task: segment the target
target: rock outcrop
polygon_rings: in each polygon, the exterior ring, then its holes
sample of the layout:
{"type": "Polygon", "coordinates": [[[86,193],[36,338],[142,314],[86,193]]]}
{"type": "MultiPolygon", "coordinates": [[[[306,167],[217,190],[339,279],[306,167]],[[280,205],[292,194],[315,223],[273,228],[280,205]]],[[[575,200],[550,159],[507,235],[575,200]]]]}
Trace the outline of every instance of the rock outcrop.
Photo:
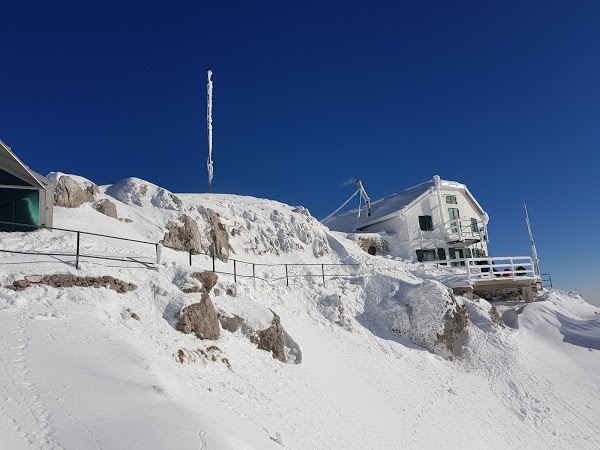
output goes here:
{"type": "Polygon", "coordinates": [[[210,292],[216,284],[218,280],[218,275],[211,271],[205,271],[203,272],[194,272],[190,274],[191,277],[197,280],[201,283],[205,293],[210,293],[210,292]]]}
{"type": "Polygon", "coordinates": [[[240,317],[234,314],[232,314],[229,316],[219,313],[218,318],[222,328],[227,331],[234,333],[240,329],[244,323],[244,320],[240,317]]]}
{"type": "Polygon", "coordinates": [[[207,208],[206,210],[208,215],[209,223],[210,221],[212,243],[210,252],[212,257],[214,256],[224,262],[228,262],[229,255],[231,248],[229,241],[229,235],[223,224],[221,223],[219,215],[214,210],[207,208]]]}
{"type": "Polygon", "coordinates": [[[176,329],[186,334],[193,333],[200,339],[210,339],[215,340],[219,338],[220,334],[219,320],[213,304],[210,298],[207,294],[203,294],[200,302],[187,306],[181,311],[179,319],[176,326],[176,329]]]}
{"type": "Polygon", "coordinates": [[[498,325],[499,327],[504,328],[504,323],[498,311],[495,306],[492,306],[492,307],[489,312],[490,318],[494,324],[498,325]]]}
{"type": "Polygon", "coordinates": [[[117,219],[117,212],[116,205],[108,199],[103,199],[93,206],[99,212],[107,216],[117,219]]]}
{"type": "Polygon", "coordinates": [[[465,306],[456,302],[454,295],[449,293],[453,300],[452,307],[447,310],[444,316],[444,324],[443,333],[439,333],[437,336],[437,342],[446,347],[451,355],[455,355],[457,353],[456,344],[459,340],[459,338],[463,331],[466,327],[468,322],[467,314],[465,306]]]}
{"type": "Polygon", "coordinates": [[[90,276],[79,276],[68,274],[56,274],[52,275],[38,275],[26,276],[24,279],[15,281],[12,285],[5,286],[9,289],[20,291],[36,284],[42,284],[57,288],[66,287],[91,287],[96,288],[105,287],[114,290],[119,293],[123,293],[134,290],[137,288],[134,284],[123,281],[110,276],[88,277],[90,276]]]}
{"type": "Polygon", "coordinates": [[[187,215],[183,214],[179,218],[182,224],[182,226],[176,222],[171,221],[167,223],[165,236],[160,243],[164,246],[180,250],[191,251],[194,253],[201,253],[202,251],[200,235],[196,221],[187,215]]]}
{"type": "Polygon", "coordinates": [[[68,176],[64,175],[59,178],[54,193],[54,200],[55,206],[70,208],[76,208],[87,202],[92,202],[95,200],[94,196],[99,193],[98,187],[94,184],[90,182],[81,185],[68,176]]]}
{"type": "MultiPolygon", "coordinates": [[[[218,281],[218,277],[216,273],[209,271],[202,272],[194,272],[188,273],[184,272],[175,277],[173,283],[179,287],[184,293],[204,293],[209,294],[218,281]]],[[[214,294],[219,295],[218,291],[216,288],[214,294]]]]}
{"type": "Polygon", "coordinates": [[[274,358],[283,362],[287,362],[285,351],[285,345],[284,330],[280,322],[280,317],[273,312],[274,316],[270,326],[266,329],[258,332],[257,339],[258,348],[272,353],[274,358]]]}

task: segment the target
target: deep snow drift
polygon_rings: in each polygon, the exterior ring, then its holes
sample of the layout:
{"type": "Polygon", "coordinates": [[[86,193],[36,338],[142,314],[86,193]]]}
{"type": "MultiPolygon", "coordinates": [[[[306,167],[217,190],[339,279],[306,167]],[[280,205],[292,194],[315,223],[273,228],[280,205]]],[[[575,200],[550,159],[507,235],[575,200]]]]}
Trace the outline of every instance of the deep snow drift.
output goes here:
{"type": "MultiPolygon", "coordinates": [[[[199,294],[182,292],[191,271],[211,268],[211,258],[196,255],[190,268],[187,254],[165,249],[162,263],[156,266],[154,246],[83,235],[82,248],[88,254],[121,256],[121,261],[83,258],[78,271],[71,256],[31,256],[0,252],[0,448],[361,448],[448,447],[593,448],[600,446],[600,374],[600,311],[575,295],[546,289],[534,303],[504,303],[495,305],[507,326],[495,324],[490,303],[452,297],[438,281],[419,278],[415,266],[367,254],[341,233],[331,233],[301,208],[261,199],[229,195],[176,195],[143,180],[129,179],[99,189],[95,200],[108,199],[116,204],[118,220],[98,213],[89,202],[77,208],[55,208],[55,226],[156,242],[163,238],[166,224],[185,214],[197,221],[203,247],[210,250],[208,208],[217,212],[230,237],[232,259],[267,264],[311,263],[317,266],[289,266],[290,275],[320,274],[320,264],[359,264],[329,271],[347,276],[336,278],[292,277],[287,287],[281,266],[255,266],[256,274],[270,282],[221,274],[211,298],[221,314],[240,316],[253,331],[266,328],[276,312],[286,332],[288,363],[279,362],[268,352],[258,349],[243,330],[221,332],[219,339],[210,342],[175,330],[179,310],[199,300],[199,294]],[[136,285],[137,289],[122,294],[108,288],[31,286],[16,292],[5,287],[26,276],[60,273],[94,277],[108,275],[136,285]],[[467,326],[450,348],[438,338],[444,331],[444,318],[464,309],[468,315],[467,326]]],[[[72,253],[75,238],[72,233],[42,230],[31,233],[0,233],[0,248],[10,250],[72,253]]],[[[232,263],[217,261],[217,270],[232,272],[232,263]]],[[[251,265],[239,263],[239,274],[251,275],[251,265]]]]}

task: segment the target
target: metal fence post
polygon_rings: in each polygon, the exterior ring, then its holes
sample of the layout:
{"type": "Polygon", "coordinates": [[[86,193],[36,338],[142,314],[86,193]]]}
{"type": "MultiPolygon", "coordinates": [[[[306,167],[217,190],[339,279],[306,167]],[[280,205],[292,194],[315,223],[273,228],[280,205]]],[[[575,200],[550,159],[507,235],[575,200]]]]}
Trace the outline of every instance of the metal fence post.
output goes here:
{"type": "Polygon", "coordinates": [[[289,286],[288,269],[288,264],[285,264],[286,281],[286,286],[289,286]]]}
{"type": "Polygon", "coordinates": [[[255,265],[256,264],[252,263],[252,276],[254,280],[255,277],[255,265]]]}
{"type": "Polygon", "coordinates": [[[324,268],[324,264],[321,264],[322,271],[322,275],[323,285],[325,288],[325,279],[324,268]]]}
{"type": "Polygon", "coordinates": [[[236,261],[237,260],[233,259],[233,263],[234,279],[234,283],[237,283],[237,276],[236,261]]]}
{"type": "Polygon", "coordinates": [[[76,244],[76,268],[78,271],[79,267],[80,247],[80,233],[81,232],[77,231],[76,244]]]}
{"type": "Polygon", "coordinates": [[[192,266],[192,252],[190,248],[189,253],[189,265],[192,266]]]}
{"type": "Polygon", "coordinates": [[[215,256],[213,251],[212,258],[212,271],[215,272],[215,256]]]}

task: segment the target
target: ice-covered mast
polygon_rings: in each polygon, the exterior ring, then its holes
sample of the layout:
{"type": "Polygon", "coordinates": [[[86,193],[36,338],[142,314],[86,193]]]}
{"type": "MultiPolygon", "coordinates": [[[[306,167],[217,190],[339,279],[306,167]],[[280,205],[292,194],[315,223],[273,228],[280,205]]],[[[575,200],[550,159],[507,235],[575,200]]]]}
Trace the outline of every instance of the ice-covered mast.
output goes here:
{"type": "Polygon", "coordinates": [[[209,192],[212,193],[213,191],[212,185],[213,175],[212,147],[212,97],[213,85],[211,77],[213,72],[209,69],[207,69],[207,124],[208,146],[208,153],[207,166],[208,176],[209,192]]]}
{"type": "MultiPolygon", "coordinates": [[[[355,183],[358,188],[345,202],[334,211],[325,218],[320,221],[324,222],[335,215],[351,201],[354,197],[360,193],[361,196],[364,200],[366,205],[368,216],[371,216],[371,212],[370,199],[367,194],[362,184],[361,180],[357,180],[355,183]]],[[[360,218],[360,209],[361,207],[359,203],[358,214],[360,218]]]]}
{"type": "MultiPolygon", "coordinates": [[[[367,210],[368,216],[371,216],[371,204],[370,199],[367,194],[362,184],[361,180],[356,180],[356,184],[361,195],[365,202],[367,210]]],[[[360,214],[360,209],[359,212],[360,214]]]]}
{"type": "Polygon", "coordinates": [[[525,213],[526,215],[526,219],[529,235],[531,245],[532,249],[532,256],[534,265],[535,275],[540,276],[540,272],[539,261],[537,254],[536,247],[534,241],[531,227],[526,204],[524,204],[525,213]]]}

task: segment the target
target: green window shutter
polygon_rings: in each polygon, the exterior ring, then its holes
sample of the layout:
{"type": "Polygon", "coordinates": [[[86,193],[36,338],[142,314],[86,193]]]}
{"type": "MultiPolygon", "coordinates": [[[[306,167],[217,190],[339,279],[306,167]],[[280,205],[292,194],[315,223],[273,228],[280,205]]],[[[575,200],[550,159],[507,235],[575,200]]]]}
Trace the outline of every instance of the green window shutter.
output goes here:
{"type": "Polygon", "coordinates": [[[433,229],[433,224],[432,217],[430,216],[419,216],[419,225],[421,230],[424,231],[432,231],[433,229]]]}
{"type": "Polygon", "coordinates": [[[417,251],[416,249],[417,260],[420,262],[424,261],[424,251],[420,249],[418,249],[417,251]]]}
{"type": "MultiPolygon", "coordinates": [[[[471,250],[470,248],[466,248],[465,251],[466,258],[471,258],[471,250]]],[[[474,251],[476,251],[475,249],[474,251]]]]}
{"type": "Polygon", "coordinates": [[[479,230],[477,220],[476,218],[471,218],[471,228],[472,232],[479,232],[479,230]]]}
{"type": "Polygon", "coordinates": [[[454,248],[450,248],[448,249],[449,251],[449,258],[452,259],[456,259],[456,252],[454,248]]]}
{"type": "Polygon", "coordinates": [[[446,260],[446,256],[445,249],[443,248],[438,248],[437,251],[438,255],[438,259],[441,260],[446,260]]]}
{"type": "Polygon", "coordinates": [[[481,250],[481,255],[482,257],[486,257],[486,253],[485,250],[481,250]]]}

